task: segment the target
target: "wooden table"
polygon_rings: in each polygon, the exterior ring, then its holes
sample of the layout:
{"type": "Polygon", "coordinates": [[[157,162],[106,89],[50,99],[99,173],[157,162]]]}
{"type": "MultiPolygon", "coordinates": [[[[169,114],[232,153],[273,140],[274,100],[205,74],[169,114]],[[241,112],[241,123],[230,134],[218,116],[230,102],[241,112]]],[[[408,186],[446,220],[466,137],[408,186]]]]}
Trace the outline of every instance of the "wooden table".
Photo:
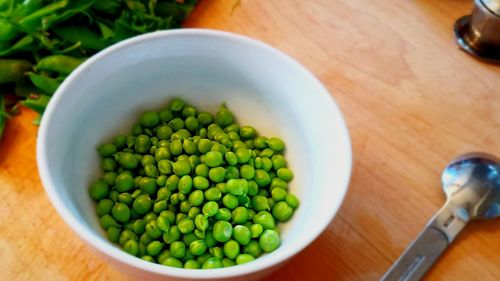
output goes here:
{"type": "MultiPolygon", "coordinates": [[[[451,28],[455,19],[471,11],[472,1],[458,0],[373,1],[363,0],[293,0],[244,0],[235,6],[236,1],[228,0],[213,1],[203,0],[190,19],[187,26],[227,30],[257,38],[286,52],[311,69],[329,89],[344,113],[351,134],[354,153],[354,165],[350,190],[340,211],[328,228],[313,244],[297,256],[286,266],[264,280],[378,280],[444,202],[440,181],[441,169],[457,154],[472,150],[484,150],[500,155],[500,68],[478,62],[456,48],[451,28]]],[[[33,114],[24,109],[22,115],[9,123],[0,147],[0,223],[0,280],[124,280],[123,276],[86,247],[64,223],[51,206],[39,181],[35,159],[35,142],[37,128],[31,125],[33,114]]],[[[468,226],[429,274],[426,280],[500,280],[500,220],[475,222],[468,226]]]]}

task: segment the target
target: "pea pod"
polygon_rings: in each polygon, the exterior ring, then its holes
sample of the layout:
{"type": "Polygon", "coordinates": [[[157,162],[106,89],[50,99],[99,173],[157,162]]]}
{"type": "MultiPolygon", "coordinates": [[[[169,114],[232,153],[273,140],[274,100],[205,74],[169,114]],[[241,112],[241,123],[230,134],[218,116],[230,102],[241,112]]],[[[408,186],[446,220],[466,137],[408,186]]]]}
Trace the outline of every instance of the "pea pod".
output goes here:
{"type": "Polygon", "coordinates": [[[64,75],[68,75],[87,58],[76,58],[64,55],[53,55],[45,57],[38,62],[35,68],[39,70],[44,70],[53,71],[64,75]]]}
{"type": "Polygon", "coordinates": [[[72,17],[77,14],[81,13],[85,14],[90,17],[86,11],[93,5],[96,0],[71,0],[68,5],[59,11],[59,13],[53,13],[47,16],[42,19],[42,27],[45,31],[58,23],[62,22],[72,17]]]}
{"type": "Polygon", "coordinates": [[[33,84],[43,92],[44,94],[51,95],[55,92],[61,83],[59,80],[42,75],[30,72],[28,76],[33,84]]]}
{"type": "Polygon", "coordinates": [[[4,18],[0,18],[0,41],[9,41],[14,39],[20,34],[8,20],[4,18]]]}
{"type": "Polygon", "coordinates": [[[34,51],[34,40],[33,36],[28,34],[22,38],[13,45],[10,47],[0,50],[0,56],[4,56],[7,55],[21,51],[34,51]]]}
{"type": "Polygon", "coordinates": [[[25,30],[29,32],[36,31],[40,26],[42,22],[43,17],[50,15],[65,7],[69,4],[69,0],[56,1],[58,2],[51,3],[40,9],[28,15],[19,21],[19,25],[25,30]]]}
{"type": "Polygon", "coordinates": [[[28,61],[24,60],[4,59],[0,59],[0,84],[11,82],[16,82],[20,80],[24,77],[24,73],[32,68],[32,64],[28,61]]]}
{"type": "Polygon", "coordinates": [[[43,114],[44,111],[47,105],[50,100],[50,96],[44,95],[39,95],[38,97],[34,98],[29,98],[21,102],[21,104],[41,114],[43,114]]]}
{"type": "Polygon", "coordinates": [[[85,27],[79,26],[62,26],[60,27],[56,27],[54,30],[56,34],[65,40],[72,43],[76,43],[80,42],[80,46],[85,49],[89,49],[95,51],[99,51],[105,48],[110,44],[103,40],[102,40],[100,35],[92,31],[85,27]]]}

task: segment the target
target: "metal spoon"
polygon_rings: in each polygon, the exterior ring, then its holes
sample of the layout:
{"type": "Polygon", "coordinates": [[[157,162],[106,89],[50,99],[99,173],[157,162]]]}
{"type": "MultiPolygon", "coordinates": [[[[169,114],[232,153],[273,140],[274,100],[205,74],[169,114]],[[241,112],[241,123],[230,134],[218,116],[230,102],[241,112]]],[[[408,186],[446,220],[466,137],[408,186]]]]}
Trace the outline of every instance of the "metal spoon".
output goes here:
{"type": "Polygon", "coordinates": [[[411,281],[420,280],[424,275],[451,243],[468,222],[473,219],[487,219],[500,216],[500,159],[484,153],[468,153],[457,158],[446,167],[442,175],[443,188],[447,198],[446,203],[428,224],[416,240],[412,242],[403,254],[382,278],[381,281],[411,281]]]}

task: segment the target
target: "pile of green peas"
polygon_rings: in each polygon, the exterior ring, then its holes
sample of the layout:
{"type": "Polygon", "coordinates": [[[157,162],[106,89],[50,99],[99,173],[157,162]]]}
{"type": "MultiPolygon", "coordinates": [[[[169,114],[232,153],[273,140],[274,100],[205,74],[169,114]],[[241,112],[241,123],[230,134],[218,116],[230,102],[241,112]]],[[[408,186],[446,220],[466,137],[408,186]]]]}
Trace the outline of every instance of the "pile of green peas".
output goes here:
{"type": "Polygon", "coordinates": [[[233,113],[223,104],[214,116],[207,112],[201,112],[181,99],[175,98],[162,111],[145,111],[133,126],[130,135],[118,135],[113,140],[98,147],[98,152],[102,158],[101,167],[104,172],[103,176],[90,185],[89,194],[96,203],[96,212],[109,240],[119,245],[125,251],[144,260],[174,267],[193,269],[207,269],[227,267],[252,261],[263,254],[276,250],[281,245],[278,224],[289,220],[299,205],[297,197],[288,192],[288,183],[294,178],[284,156],[285,144],[280,138],[259,136],[253,127],[236,125],[233,113]]]}

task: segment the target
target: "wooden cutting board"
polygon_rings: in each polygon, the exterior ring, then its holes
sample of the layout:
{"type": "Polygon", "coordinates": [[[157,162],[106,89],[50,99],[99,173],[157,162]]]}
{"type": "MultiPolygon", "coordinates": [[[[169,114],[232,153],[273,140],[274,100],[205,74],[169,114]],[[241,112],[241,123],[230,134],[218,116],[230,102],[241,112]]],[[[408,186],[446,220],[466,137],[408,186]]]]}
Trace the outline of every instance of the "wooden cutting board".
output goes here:
{"type": "MultiPolygon", "coordinates": [[[[287,265],[264,280],[378,280],[443,203],[444,199],[440,185],[440,170],[457,154],[472,150],[483,150],[500,155],[500,67],[478,62],[456,48],[452,31],[453,20],[471,11],[473,1],[457,0],[421,0],[411,1],[389,0],[370,1],[366,0],[241,0],[203,0],[189,19],[187,26],[226,30],[250,36],[268,43],[286,52],[312,70],[329,89],[343,111],[351,134],[354,154],[353,174],[349,192],[341,209],[326,231],[309,247],[298,255],[287,265]]],[[[9,121],[0,147],[0,232],[0,280],[123,280],[127,277],[116,271],[82,243],[63,222],[49,203],[39,180],[35,158],[35,144],[37,128],[30,124],[35,115],[24,109],[21,115],[9,121]]],[[[475,222],[468,226],[429,274],[425,280],[447,281],[466,280],[500,281],[500,220],[475,222]]]]}

